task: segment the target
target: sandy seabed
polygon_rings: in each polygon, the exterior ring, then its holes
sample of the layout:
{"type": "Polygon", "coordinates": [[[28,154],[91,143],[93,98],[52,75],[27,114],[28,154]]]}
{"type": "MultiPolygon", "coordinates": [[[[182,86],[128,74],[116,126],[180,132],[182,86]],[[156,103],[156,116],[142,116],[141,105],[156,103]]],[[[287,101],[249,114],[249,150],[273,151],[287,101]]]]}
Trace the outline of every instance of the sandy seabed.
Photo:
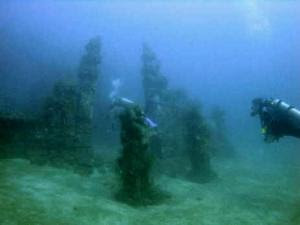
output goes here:
{"type": "Polygon", "coordinates": [[[114,200],[114,194],[118,188],[117,180],[112,170],[104,167],[89,177],[82,177],[70,171],[44,166],[31,165],[28,161],[19,159],[0,160],[0,225],[151,225],[258,225],[300,225],[300,169],[294,166],[265,164],[259,166],[255,162],[238,160],[213,163],[219,177],[215,181],[205,184],[198,184],[181,179],[168,177],[163,175],[157,180],[157,184],[164,190],[170,193],[172,197],[160,205],[146,207],[134,208],[114,200]]]}

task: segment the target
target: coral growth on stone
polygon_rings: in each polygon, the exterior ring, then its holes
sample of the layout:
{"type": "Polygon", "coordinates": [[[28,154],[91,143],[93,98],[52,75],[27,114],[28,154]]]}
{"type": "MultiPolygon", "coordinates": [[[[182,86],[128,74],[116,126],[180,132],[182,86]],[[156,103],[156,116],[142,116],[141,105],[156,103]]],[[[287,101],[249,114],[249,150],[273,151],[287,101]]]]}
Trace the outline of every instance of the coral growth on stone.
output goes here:
{"type": "MultiPolygon", "coordinates": [[[[0,127],[0,133],[6,134],[5,141],[15,146],[20,150],[19,143],[23,143],[22,150],[22,157],[26,157],[32,162],[40,164],[49,164],[54,166],[71,168],[82,174],[89,174],[92,172],[94,156],[91,139],[92,131],[92,125],[96,84],[99,75],[98,68],[100,61],[100,50],[101,48],[99,36],[90,40],[86,46],[85,53],[82,57],[79,68],[78,77],[78,83],[70,83],[59,81],[54,85],[52,95],[45,100],[41,116],[33,119],[16,117],[15,119],[7,118],[0,115],[0,123],[7,124],[0,127]],[[18,137],[18,145],[12,142],[18,137]],[[11,129],[15,130],[13,134],[8,133],[11,129]],[[30,134],[29,136],[24,134],[30,134]]],[[[16,151],[9,151],[5,156],[12,157],[18,157],[16,151]]]]}
{"type": "Polygon", "coordinates": [[[211,138],[210,147],[211,151],[216,157],[220,157],[224,158],[233,157],[235,154],[235,150],[233,146],[228,137],[226,123],[225,118],[226,120],[226,115],[225,111],[218,106],[216,106],[212,109],[210,118],[211,122],[211,128],[210,126],[211,134],[211,138]]]}
{"type": "Polygon", "coordinates": [[[121,127],[121,131],[120,135],[122,147],[121,155],[118,160],[118,165],[121,183],[121,188],[116,197],[120,200],[128,203],[131,205],[145,205],[154,204],[160,201],[164,196],[154,185],[151,175],[151,171],[153,164],[153,156],[149,151],[149,128],[145,121],[144,113],[137,104],[136,106],[124,109],[119,116],[121,127]]]}
{"type": "Polygon", "coordinates": [[[199,182],[207,182],[216,176],[215,172],[212,170],[210,162],[210,155],[207,148],[209,141],[210,134],[207,126],[202,115],[198,105],[193,103],[186,108],[185,117],[184,119],[185,123],[185,136],[187,152],[191,165],[190,174],[189,174],[192,179],[199,182]]]}

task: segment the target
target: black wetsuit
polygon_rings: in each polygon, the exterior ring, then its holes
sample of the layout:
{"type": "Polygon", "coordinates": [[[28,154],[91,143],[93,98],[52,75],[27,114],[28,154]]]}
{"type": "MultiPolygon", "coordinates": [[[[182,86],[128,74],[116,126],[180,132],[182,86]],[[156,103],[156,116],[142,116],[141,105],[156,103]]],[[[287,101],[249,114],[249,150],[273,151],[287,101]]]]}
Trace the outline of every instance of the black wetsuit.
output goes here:
{"type": "Polygon", "coordinates": [[[274,102],[269,100],[261,100],[252,103],[256,104],[254,108],[258,111],[252,115],[258,114],[260,117],[261,125],[264,130],[265,138],[266,141],[270,141],[277,140],[284,136],[291,136],[295,137],[300,138],[300,116],[289,112],[294,108],[290,107],[284,110],[280,106],[280,101],[274,105],[274,102]]]}
{"type": "Polygon", "coordinates": [[[266,128],[268,133],[269,133],[277,139],[283,136],[292,136],[300,138],[300,119],[299,121],[295,120],[296,119],[292,117],[286,112],[282,112],[273,108],[270,107],[268,111],[269,112],[264,112],[262,116],[263,117],[262,122],[262,126],[266,128]]]}

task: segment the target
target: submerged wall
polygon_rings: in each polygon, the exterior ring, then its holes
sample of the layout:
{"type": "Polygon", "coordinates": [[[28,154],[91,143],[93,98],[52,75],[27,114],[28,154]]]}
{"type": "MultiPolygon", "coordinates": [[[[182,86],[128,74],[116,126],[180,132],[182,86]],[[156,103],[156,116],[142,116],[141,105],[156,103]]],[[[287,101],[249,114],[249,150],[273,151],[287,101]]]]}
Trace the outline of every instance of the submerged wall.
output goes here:
{"type": "Polygon", "coordinates": [[[92,172],[94,156],[92,146],[92,125],[96,84],[99,76],[98,69],[100,62],[100,39],[97,37],[90,40],[86,46],[85,51],[80,63],[77,82],[73,83],[58,81],[55,85],[51,96],[46,99],[40,116],[33,118],[19,117],[10,115],[5,117],[0,115],[0,139],[1,157],[22,157],[29,158],[32,162],[40,164],[49,164],[60,167],[70,167],[79,173],[88,174],[92,172]]]}

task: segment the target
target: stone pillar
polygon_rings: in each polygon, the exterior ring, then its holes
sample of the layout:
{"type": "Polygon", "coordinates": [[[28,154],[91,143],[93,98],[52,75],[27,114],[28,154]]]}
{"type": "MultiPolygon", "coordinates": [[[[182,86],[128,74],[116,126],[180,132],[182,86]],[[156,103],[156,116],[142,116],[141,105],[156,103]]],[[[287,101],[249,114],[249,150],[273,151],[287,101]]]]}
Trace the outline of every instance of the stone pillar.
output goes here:
{"type": "Polygon", "coordinates": [[[153,51],[146,45],[143,46],[142,61],[142,69],[141,73],[142,75],[144,92],[145,102],[145,113],[150,117],[155,120],[159,120],[159,113],[163,96],[167,88],[168,84],[167,79],[161,74],[160,69],[160,63],[156,57],[153,51]]]}
{"type": "Polygon", "coordinates": [[[226,115],[225,111],[218,106],[215,106],[212,110],[211,115],[212,129],[211,127],[212,133],[212,138],[211,147],[213,154],[214,154],[218,157],[226,158],[230,157],[234,157],[235,153],[235,150],[227,135],[227,130],[226,123],[225,118],[226,120],[226,115]]]}
{"type": "Polygon", "coordinates": [[[78,136],[77,149],[77,153],[79,162],[82,166],[87,168],[91,166],[93,157],[92,142],[92,130],[93,114],[95,102],[96,85],[99,76],[99,72],[98,67],[101,61],[100,53],[101,47],[100,39],[101,38],[97,37],[90,40],[86,46],[84,55],[82,56],[79,68],[78,81],[78,100],[77,111],[76,128],[76,132],[78,136]]]}
{"type": "Polygon", "coordinates": [[[149,129],[145,122],[145,119],[142,110],[137,106],[125,108],[124,110],[119,116],[121,124],[121,131],[120,136],[122,147],[121,155],[118,160],[118,164],[120,172],[121,184],[121,189],[117,196],[118,199],[133,205],[142,205],[147,204],[153,200],[154,187],[150,178],[150,173],[153,162],[151,155],[149,152],[149,129]]]}
{"type": "Polygon", "coordinates": [[[45,126],[44,132],[43,132],[45,160],[52,165],[63,167],[70,167],[82,174],[88,174],[92,172],[94,156],[92,148],[92,127],[95,91],[97,80],[99,75],[98,70],[98,66],[100,63],[100,39],[97,37],[89,41],[85,48],[85,52],[81,59],[78,76],[78,81],[77,85],[71,84],[64,82],[57,82],[53,90],[52,96],[48,98],[45,104],[43,119],[45,126]]]}
{"type": "MultiPolygon", "coordinates": [[[[142,68],[141,73],[143,81],[144,94],[145,102],[145,112],[147,116],[156,122],[160,124],[160,120],[162,116],[162,102],[168,85],[167,80],[160,72],[160,63],[153,52],[145,43],[143,47],[142,60],[142,68]]],[[[159,127],[156,132],[152,136],[150,141],[151,143],[151,150],[157,157],[161,158],[163,153],[162,152],[162,138],[159,132],[159,127]]]]}
{"type": "Polygon", "coordinates": [[[192,104],[189,106],[187,106],[184,119],[185,123],[185,137],[186,145],[188,156],[190,160],[191,166],[190,174],[189,175],[192,180],[199,182],[207,182],[216,176],[211,167],[210,162],[210,156],[208,152],[209,132],[204,120],[199,109],[197,105],[192,104]]]}
{"type": "Polygon", "coordinates": [[[99,76],[98,66],[101,62],[100,53],[100,41],[99,37],[95,37],[97,38],[91,39],[85,48],[86,51],[84,55],[82,56],[79,68],[78,81],[78,93],[79,97],[78,114],[78,118],[81,123],[86,125],[90,124],[93,118],[94,102],[97,81],[99,76]]]}

